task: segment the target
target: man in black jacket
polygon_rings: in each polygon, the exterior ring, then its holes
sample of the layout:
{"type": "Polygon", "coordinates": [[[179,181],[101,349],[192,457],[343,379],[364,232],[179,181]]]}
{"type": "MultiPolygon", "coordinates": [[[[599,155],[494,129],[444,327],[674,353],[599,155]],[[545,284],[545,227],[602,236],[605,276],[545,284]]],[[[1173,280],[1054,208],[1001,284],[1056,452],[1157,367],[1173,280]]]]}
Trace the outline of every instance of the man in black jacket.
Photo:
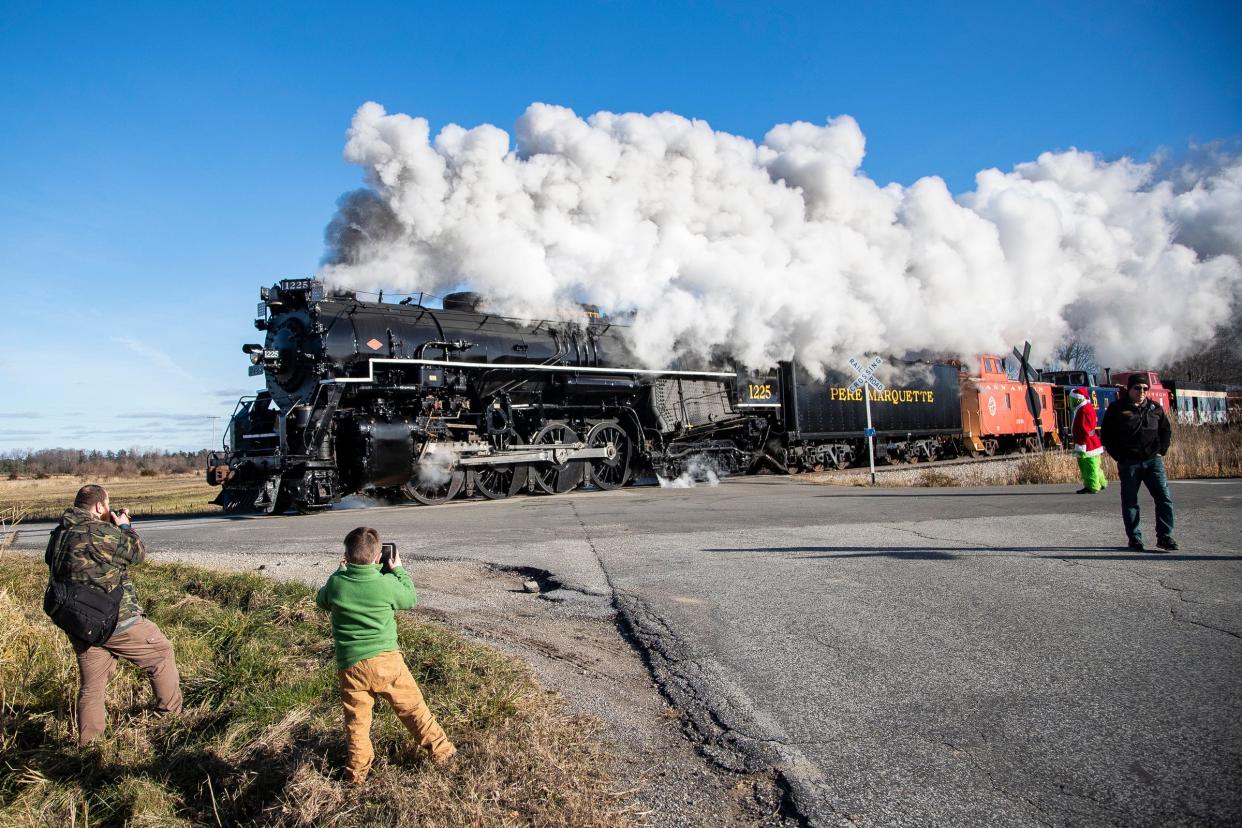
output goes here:
{"type": "Polygon", "coordinates": [[[1144,551],[1141,532],[1138,494],[1140,484],[1145,485],[1153,497],[1156,511],[1157,545],[1161,552],[1178,550],[1178,545],[1173,538],[1174,512],[1163,460],[1171,441],[1171,426],[1164,409],[1157,403],[1147,398],[1150,377],[1144,373],[1136,373],[1129,377],[1126,393],[1106,409],[1101,431],[1101,438],[1106,450],[1117,463],[1120,481],[1123,521],[1131,550],[1144,551]]]}

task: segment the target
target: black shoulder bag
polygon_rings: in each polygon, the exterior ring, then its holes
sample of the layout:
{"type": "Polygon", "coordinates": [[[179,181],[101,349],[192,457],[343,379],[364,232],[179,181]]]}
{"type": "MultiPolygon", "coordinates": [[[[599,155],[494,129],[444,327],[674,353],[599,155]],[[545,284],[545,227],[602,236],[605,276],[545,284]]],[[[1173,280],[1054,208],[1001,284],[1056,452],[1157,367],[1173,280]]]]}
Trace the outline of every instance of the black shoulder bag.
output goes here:
{"type": "MultiPolygon", "coordinates": [[[[109,592],[91,583],[78,583],[56,580],[54,574],[49,580],[43,603],[43,609],[55,625],[70,635],[90,645],[100,644],[108,640],[114,632],[124,591],[123,585],[119,584],[109,592]]],[[[59,547],[59,537],[53,537],[49,545],[59,547]]]]}

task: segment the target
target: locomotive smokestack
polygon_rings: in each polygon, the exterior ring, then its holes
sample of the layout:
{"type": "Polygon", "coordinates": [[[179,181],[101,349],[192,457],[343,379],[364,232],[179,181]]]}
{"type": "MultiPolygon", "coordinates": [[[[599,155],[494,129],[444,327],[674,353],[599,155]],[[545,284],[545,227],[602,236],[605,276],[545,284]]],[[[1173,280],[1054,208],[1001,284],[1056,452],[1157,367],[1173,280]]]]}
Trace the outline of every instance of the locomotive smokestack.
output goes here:
{"type": "Polygon", "coordinates": [[[597,113],[584,120],[566,108],[534,103],[517,122],[515,140],[496,126],[446,126],[433,138],[428,122],[366,104],[359,108],[349,131],[345,159],[365,167],[369,187],[344,196],[327,233],[329,249],[321,276],[340,287],[440,293],[465,287],[487,297],[487,308],[518,316],[580,318],[579,302],[613,313],[632,311],[631,346],[650,367],[689,353],[705,356],[720,348],[756,368],[795,355],[813,371],[859,353],[949,352],[966,356],[1007,350],[1009,342],[1032,339],[1049,354],[1060,339],[1090,341],[1100,361],[1157,365],[1205,344],[1242,294],[1242,224],[1235,219],[1242,186],[1242,159],[1227,156],[1165,176],[1154,161],[1108,160],[1083,151],[1048,152],[1007,172],[992,168],[977,174],[973,191],[954,196],[937,176],[905,185],[876,183],[861,170],[866,138],[848,114],[820,123],[778,124],[758,143],[674,114],[597,113]]]}

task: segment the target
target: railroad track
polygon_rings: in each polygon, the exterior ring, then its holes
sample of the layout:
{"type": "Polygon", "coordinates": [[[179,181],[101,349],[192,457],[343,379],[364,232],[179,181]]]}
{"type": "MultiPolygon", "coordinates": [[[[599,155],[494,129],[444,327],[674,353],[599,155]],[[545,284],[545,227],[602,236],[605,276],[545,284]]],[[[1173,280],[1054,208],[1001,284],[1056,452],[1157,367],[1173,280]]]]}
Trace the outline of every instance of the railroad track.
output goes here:
{"type": "MultiPolygon", "coordinates": [[[[922,469],[931,470],[965,466],[1009,462],[1013,462],[1041,454],[1054,455],[1070,455],[1070,451],[1066,449],[1053,449],[1042,452],[1017,452],[1000,455],[976,457],[966,457],[929,461],[889,463],[877,462],[875,469],[877,476],[889,473],[908,472],[922,469]]],[[[833,474],[846,476],[867,475],[871,472],[866,464],[841,470],[831,470],[814,474],[833,474]]]]}

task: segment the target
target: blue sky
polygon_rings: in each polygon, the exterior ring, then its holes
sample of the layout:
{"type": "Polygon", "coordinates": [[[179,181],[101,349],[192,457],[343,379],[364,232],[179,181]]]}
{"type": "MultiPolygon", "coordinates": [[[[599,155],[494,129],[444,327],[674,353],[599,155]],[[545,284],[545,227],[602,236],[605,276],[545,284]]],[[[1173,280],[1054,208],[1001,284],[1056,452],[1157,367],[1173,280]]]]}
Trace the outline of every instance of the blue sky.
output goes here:
{"type": "Polygon", "coordinates": [[[353,110],[368,99],[441,125],[511,124],[533,100],[565,105],[579,112],[671,110],[757,140],[775,123],[852,114],[868,137],[865,171],[880,183],[941,175],[955,193],[971,189],[976,170],[1010,167],[1046,151],[1078,146],[1109,158],[1183,152],[1192,144],[1236,140],[1242,132],[1242,6],[1235,3],[850,3],[766,4],[744,3],[319,4],[42,3],[0,0],[0,273],[5,323],[0,330],[0,451],[51,446],[200,448],[212,440],[212,415],[227,417],[238,394],[254,387],[239,345],[257,338],[251,324],[259,285],[314,272],[323,252],[323,232],[339,197],[362,179],[340,156],[353,110]]]}

